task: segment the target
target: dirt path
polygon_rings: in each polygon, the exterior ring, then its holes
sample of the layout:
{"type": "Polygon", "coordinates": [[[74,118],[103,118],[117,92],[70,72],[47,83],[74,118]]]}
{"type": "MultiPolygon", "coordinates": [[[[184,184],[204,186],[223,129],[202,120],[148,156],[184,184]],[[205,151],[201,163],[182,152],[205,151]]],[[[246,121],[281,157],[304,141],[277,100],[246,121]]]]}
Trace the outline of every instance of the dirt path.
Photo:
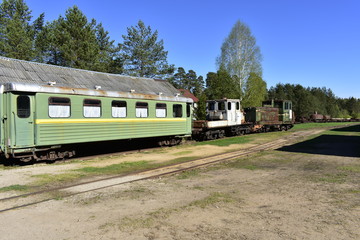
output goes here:
{"type": "Polygon", "coordinates": [[[342,138],[340,133],[308,141],[277,150],[265,152],[233,162],[199,170],[195,170],[175,176],[118,186],[69,198],[51,201],[31,207],[0,214],[0,239],[219,239],[360,239],[360,156],[358,151],[360,146],[360,134],[342,138]],[[349,139],[346,149],[333,150],[337,145],[336,141],[349,139]],[[334,135],[339,138],[334,141],[334,135]]]}

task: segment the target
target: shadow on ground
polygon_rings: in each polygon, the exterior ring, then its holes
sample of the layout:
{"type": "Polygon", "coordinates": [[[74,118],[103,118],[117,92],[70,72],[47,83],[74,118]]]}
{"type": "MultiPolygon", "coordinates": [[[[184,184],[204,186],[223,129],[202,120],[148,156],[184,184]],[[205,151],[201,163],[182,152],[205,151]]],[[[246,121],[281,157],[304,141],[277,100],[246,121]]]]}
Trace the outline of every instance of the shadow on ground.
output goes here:
{"type": "MultiPolygon", "coordinates": [[[[100,154],[109,154],[114,153],[119,154],[123,152],[132,151],[139,151],[145,149],[149,149],[158,147],[157,142],[153,140],[149,139],[135,139],[133,140],[121,140],[115,141],[93,142],[85,143],[69,145],[65,148],[63,150],[75,151],[76,153],[75,157],[87,157],[91,156],[95,157],[100,154]]],[[[0,158],[0,166],[23,166],[36,164],[47,163],[51,164],[53,163],[60,162],[63,160],[44,160],[38,161],[22,162],[17,159],[5,159],[2,155],[0,158]]]]}
{"type": "Polygon", "coordinates": [[[330,131],[341,132],[360,132],[360,125],[353,125],[355,126],[351,126],[340,128],[333,129],[330,131]]]}
{"type": "Polygon", "coordinates": [[[322,135],[313,139],[295,144],[290,146],[285,146],[276,150],[283,151],[301,153],[317,154],[338,156],[351,157],[360,157],[360,136],[355,136],[345,135],[351,132],[360,132],[360,125],[356,125],[343,128],[333,129],[334,135],[322,135]],[[338,134],[340,132],[344,132],[344,135],[338,134]]]}

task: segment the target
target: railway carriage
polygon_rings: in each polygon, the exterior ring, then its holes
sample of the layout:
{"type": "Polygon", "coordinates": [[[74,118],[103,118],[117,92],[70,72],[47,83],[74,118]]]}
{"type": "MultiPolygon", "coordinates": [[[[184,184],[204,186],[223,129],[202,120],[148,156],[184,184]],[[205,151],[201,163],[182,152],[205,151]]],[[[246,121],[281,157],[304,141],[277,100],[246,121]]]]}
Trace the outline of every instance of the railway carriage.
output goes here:
{"type": "Polygon", "coordinates": [[[0,58],[0,114],[3,120],[0,122],[1,152],[6,158],[18,158],[25,160],[56,159],[74,155],[75,153],[70,146],[80,143],[142,138],[156,140],[162,145],[173,145],[179,143],[183,137],[190,136],[192,131],[192,100],[181,96],[175,88],[166,81],[146,78],[138,78],[66,68],[4,58],[0,58]]]}

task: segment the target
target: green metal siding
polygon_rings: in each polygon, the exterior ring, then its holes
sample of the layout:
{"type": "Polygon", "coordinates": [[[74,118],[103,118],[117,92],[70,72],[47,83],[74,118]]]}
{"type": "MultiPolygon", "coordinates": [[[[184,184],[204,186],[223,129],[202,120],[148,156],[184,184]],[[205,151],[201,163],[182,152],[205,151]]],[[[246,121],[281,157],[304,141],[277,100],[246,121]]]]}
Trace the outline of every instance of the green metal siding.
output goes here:
{"type": "Polygon", "coordinates": [[[191,117],[186,118],[186,104],[181,102],[183,114],[183,118],[172,118],[172,111],[173,104],[179,104],[179,102],[175,103],[171,102],[152,100],[121,99],[101,97],[94,97],[70,95],[37,93],[36,98],[36,115],[35,119],[37,123],[35,127],[36,145],[40,146],[97,141],[138,138],[177,135],[186,135],[191,134],[191,117]],[[71,99],[71,116],[68,118],[50,118],[48,115],[48,97],[67,97],[71,99]],[[101,100],[101,118],[83,118],[83,99],[96,99],[101,100]],[[111,102],[114,100],[125,100],[127,103],[127,118],[113,118],[111,115],[111,102]],[[135,106],[136,102],[148,102],[148,118],[135,118],[135,106]],[[156,118],[155,113],[155,107],[156,103],[167,103],[167,118],[156,118]]]}
{"type": "Polygon", "coordinates": [[[0,123],[0,147],[3,152],[5,149],[5,130],[4,125],[5,127],[5,120],[6,116],[5,107],[5,103],[4,99],[6,95],[0,92],[0,114],[1,118],[0,123]]]}

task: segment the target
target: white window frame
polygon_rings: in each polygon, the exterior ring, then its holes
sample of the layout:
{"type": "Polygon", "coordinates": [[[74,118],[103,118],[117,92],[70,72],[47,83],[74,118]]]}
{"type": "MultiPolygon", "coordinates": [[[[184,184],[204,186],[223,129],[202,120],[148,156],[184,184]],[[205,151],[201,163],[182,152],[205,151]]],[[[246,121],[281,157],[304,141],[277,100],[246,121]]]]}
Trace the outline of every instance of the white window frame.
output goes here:
{"type": "Polygon", "coordinates": [[[126,118],[127,116],[127,102],[125,101],[121,101],[115,100],[113,101],[112,102],[112,117],[115,118],[126,118]],[[119,106],[114,106],[115,101],[116,102],[118,102],[123,104],[123,102],[125,106],[117,107],[119,106]]]}
{"type": "Polygon", "coordinates": [[[167,108],[165,103],[156,103],[156,117],[159,118],[166,118],[167,114],[167,108]]]}
{"type": "Polygon", "coordinates": [[[83,116],[86,118],[100,118],[101,116],[101,101],[96,99],[85,99],[83,102],[83,116]],[[91,103],[86,103],[86,101],[91,101],[89,102],[91,103]],[[92,100],[93,102],[92,104],[91,102],[92,100]],[[95,103],[96,102],[98,103],[95,103]]]}
{"type": "Polygon", "coordinates": [[[48,114],[50,118],[69,118],[71,115],[71,102],[69,98],[55,97],[50,97],[48,100],[48,114]],[[69,102],[64,102],[58,101],[60,102],[52,101],[56,99],[58,99],[58,100],[62,99],[67,101],[69,102]]]}
{"type": "Polygon", "coordinates": [[[149,114],[148,111],[148,103],[146,102],[136,102],[136,117],[139,118],[147,118],[149,114]]]}

